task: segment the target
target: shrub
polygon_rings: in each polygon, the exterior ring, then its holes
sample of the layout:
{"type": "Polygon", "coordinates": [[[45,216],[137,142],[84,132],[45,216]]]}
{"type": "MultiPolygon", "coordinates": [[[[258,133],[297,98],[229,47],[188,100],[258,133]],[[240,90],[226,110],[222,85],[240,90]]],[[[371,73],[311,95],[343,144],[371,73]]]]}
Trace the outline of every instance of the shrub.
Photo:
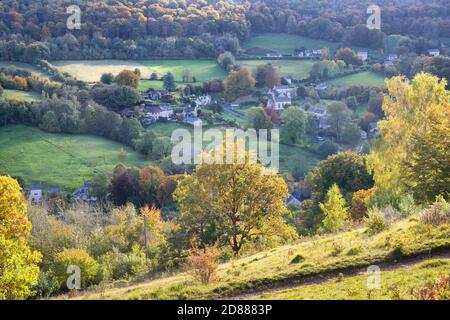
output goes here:
{"type": "Polygon", "coordinates": [[[201,249],[197,248],[193,248],[187,262],[188,271],[195,279],[199,280],[203,284],[209,283],[212,278],[218,267],[218,259],[220,255],[220,251],[218,250],[217,246],[211,246],[201,249]]]}
{"type": "Polygon", "coordinates": [[[448,261],[441,259],[432,259],[423,262],[418,265],[418,268],[424,269],[429,268],[433,268],[448,264],[448,261]]]}
{"type": "Polygon", "coordinates": [[[133,245],[132,252],[126,253],[122,253],[117,251],[111,252],[102,257],[102,263],[105,269],[109,268],[112,279],[116,280],[119,279],[126,279],[132,276],[143,274],[148,270],[148,261],[143,250],[140,249],[138,245],[133,245]]]}
{"type": "Polygon", "coordinates": [[[353,221],[360,221],[363,219],[367,212],[367,204],[370,197],[372,193],[372,189],[366,190],[362,189],[357,191],[353,194],[351,208],[349,212],[351,217],[353,221]]]}
{"type": "Polygon", "coordinates": [[[442,274],[434,281],[428,283],[426,287],[415,290],[414,295],[415,298],[421,300],[446,300],[450,299],[450,274],[446,275],[442,274]]]}
{"type": "Polygon", "coordinates": [[[422,211],[419,216],[421,222],[427,225],[437,226],[441,224],[448,223],[450,222],[450,207],[448,202],[442,197],[438,197],[435,203],[430,207],[422,211]]]}
{"type": "Polygon", "coordinates": [[[301,262],[306,259],[305,258],[303,255],[299,254],[298,254],[291,260],[290,264],[296,264],[301,262]]]}
{"type": "Polygon", "coordinates": [[[55,274],[58,279],[60,287],[61,288],[65,287],[68,276],[67,272],[69,265],[74,265],[79,267],[81,271],[81,287],[85,288],[90,285],[94,284],[97,276],[97,263],[87,252],[82,249],[65,249],[56,255],[54,264],[53,269],[55,274]]]}
{"type": "Polygon", "coordinates": [[[383,214],[379,209],[375,207],[368,210],[367,217],[363,220],[365,221],[367,225],[368,231],[370,234],[374,234],[380,232],[385,229],[387,225],[386,222],[385,218],[383,214]]]}
{"type": "Polygon", "coordinates": [[[416,205],[415,204],[413,196],[409,194],[406,194],[401,197],[398,204],[399,209],[402,216],[405,217],[409,216],[415,213],[416,213],[417,209],[418,209],[416,205]]]}

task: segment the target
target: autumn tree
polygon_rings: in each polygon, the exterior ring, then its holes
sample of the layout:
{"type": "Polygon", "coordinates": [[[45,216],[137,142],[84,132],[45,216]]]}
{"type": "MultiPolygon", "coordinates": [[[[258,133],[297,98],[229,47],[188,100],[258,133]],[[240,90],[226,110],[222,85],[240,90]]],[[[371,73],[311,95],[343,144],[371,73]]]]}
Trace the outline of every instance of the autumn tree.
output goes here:
{"type": "Polygon", "coordinates": [[[284,222],[283,215],[287,212],[284,201],[288,193],[288,189],[284,180],[273,172],[266,169],[262,164],[250,162],[252,155],[243,151],[239,144],[228,143],[223,145],[223,153],[216,149],[202,155],[202,163],[198,165],[192,175],[186,175],[178,184],[174,197],[177,202],[181,216],[182,226],[201,246],[214,243],[218,240],[222,243],[230,246],[236,256],[238,255],[244,244],[258,237],[278,236],[284,238],[290,238],[295,236],[294,230],[284,222]],[[226,154],[235,161],[226,161],[226,154]],[[235,158],[231,157],[234,151],[235,158]],[[241,159],[246,161],[236,161],[241,159]]]}
{"type": "Polygon", "coordinates": [[[225,95],[228,100],[233,100],[239,97],[247,95],[252,93],[254,89],[255,84],[255,80],[252,75],[249,69],[244,67],[239,70],[230,72],[230,73],[224,82],[225,95]]]}
{"type": "Polygon", "coordinates": [[[374,145],[368,159],[369,166],[374,175],[375,183],[375,189],[378,194],[398,194],[412,192],[415,198],[424,201],[433,201],[436,195],[450,196],[449,171],[448,155],[450,155],[449,92],[446,88],[447,81],[421,72],[410,81],[403,77],[395,77],[387,81],[388,94],[384,99],[383,108],[386,118],[377,123],[382,139],[374,145]]]}
{"type": "Polygon", "coordinates": [[[0,299],[23,299],[28,297],[31,293],[31,287],[37,283],[38,279],[39,269],[38,264],[41,259],[41,255],[38,251],[33,251],[29,246],[27,239],[30,233],[32,227],[25,213],[26,208],[19,184],[16,180],[5,176],[0,176],[0,299]]]}
{"type": "Polygon", "coordinates": [[[271,63],[267,63],[267,64],[257,66],[254,71],[253,74],[255,80],[258,87],[264,87],[271,88],[276,85],[280,84],[280,75],[278,71],[271,63]]]}
{"type": "Polygon", "coordinates": [[[139,84],[140,76],[133,72],[129,70],[123,70],[116,76],[114,80],[117,84],[132,87],[136,89],[138,88],[139,84]]]}
{"type": "Polygon", "coordinates": [[[163,181],[164,175],[163,171],[159,167],[151,166],[146,166],[139,171],[139,193],[141,198],[144,203],[149,204],[157,204],[157,196],[160,185],[163,181]]]}
{"type": "Polygon", "coordinates": [[[362,61],[351,48],[342,48],[337,51],[336,56],[336,60],[342,60],[348,65],[362,65],[362,61]]]}
{"type": "Polygon", "coordinates": [[[165,76],[164,74],[163,81],[164,87],[166,90],[171,92],[176,90],[176,86],[174,77],[172,73],[170,72],[168,72],[165,76]]]}
{"type": "Polygon", "coordinates": [[[332,232],[336,232],[343,229],[346,225],[348,221],[348,209],[346,206],[346,202],[344,198],[341,193],[337,184],[333,184],[327,193],[327,199],[325,203],[320,203],[320,207],[325,217],[322,222],[324,227],[325,231],[332,232]]]}
{"type": "Polygon", "coordinates": [[[235,58],[231,52],[227,51],[225,51],[219,55],[217,60],[219,65],[223,67],[226,70],[230,70],[233,66],[235,63],[235,58]]]}
{"type": "Polygon", "coordinates": [[[218,259],[220,256],[220,252],[216,245],[211,246],[207,246],[203,248],[198,248],[196,247],[192,248],[191,252],[187,260],[188,273],[190,273],[195,279],[199,280],[203,284],[208,284],[214,275],[219,265],[218,263],[218,259]]]}

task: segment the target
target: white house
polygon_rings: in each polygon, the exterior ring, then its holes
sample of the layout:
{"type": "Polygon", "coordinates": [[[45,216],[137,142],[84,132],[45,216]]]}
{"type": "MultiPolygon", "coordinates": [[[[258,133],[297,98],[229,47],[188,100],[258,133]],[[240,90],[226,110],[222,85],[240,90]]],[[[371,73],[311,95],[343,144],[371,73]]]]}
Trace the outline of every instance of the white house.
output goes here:
{"type": "Polygon", "coordinates": [[[283,95],[290,96],[291,92],[291,88],[287,85],[277,85],[273,87],[272,92],[276,94],[277,95],[283,95]]]}
{"type": "Polygon", "coordinates": [[[273,95],[271,96],[273,97],[269,98],[267,106],[274,109],[275,110],[283,110],[285,106],[292,104],[291,99],[290,97],[273,95]]]}
{"type": "Polygon", "coordinates": [[[440,55],[440,50],[438,49],[430,49],[428,50],[428,54],[429,56],[433,56],[435,57],[440,55]]]}
{"type": "Polygon", "coordinates": [[[387,56],[387,60],[390,61],[394,61],[398,60],[398,55],[396,54],[390,54],[387,56]]]}
{"type": "Polygon", "coordinates": [[[200,96],[196,98],[195,102],[197,107],[202,107],[207,105],[211,103],[211,96],[209,95],[203,95],[205,96],[200,96]]]}
{"type": "Polygon", "coordinates": [[[39,184],[31,184],[30,187],[29,200],[33,203],[38,203],[42,201],[42,189],[41,184],[37,183],[39,184]]]}
{"type": "Polygon", "coordinates": [[[368,52],[363,51],[359,51],[358,50],[357,55],[362,61],[366,61],[368,58],[368,52]]]}
{"type": "Polygon", "coordinates": [[[162,105],[158,106],[153,106],[145,107],[146,116],[149,117],[153,118],[156,120],[160,118],[164,118],[168,119],[172,116],[174,112],[172,106],[168,105],[162,105]]]}

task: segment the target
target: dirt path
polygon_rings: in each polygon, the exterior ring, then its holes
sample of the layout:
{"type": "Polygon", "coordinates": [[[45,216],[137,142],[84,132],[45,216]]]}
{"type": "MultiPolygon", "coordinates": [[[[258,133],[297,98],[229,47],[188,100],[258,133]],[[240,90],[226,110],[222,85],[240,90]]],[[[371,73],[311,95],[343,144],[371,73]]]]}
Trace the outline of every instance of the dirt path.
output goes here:
{"type": "MultiPolygon", "coordinates": [[[[346,277],[361,275],[366,273],[367,267],[360,267],[358,268],[353,268],[346,271],[334,272],[310,276],[299,280],[294,280],[289,283],[275,286],[270,288],[252,291],[242,294],[219,298],[226,300],[249,300],[256,299],[263,294],[303,286],[314,284],[321,284],[338,277],[342,274],[346,277]]],[[[383,271],[387,271],[400,268],[407,268],[424,261],[430,259],[445,258],[450,259],[450,249],[443,249],[438,252],[420,255],[391,262],[383,262],[376,264],[383,271]]]]}

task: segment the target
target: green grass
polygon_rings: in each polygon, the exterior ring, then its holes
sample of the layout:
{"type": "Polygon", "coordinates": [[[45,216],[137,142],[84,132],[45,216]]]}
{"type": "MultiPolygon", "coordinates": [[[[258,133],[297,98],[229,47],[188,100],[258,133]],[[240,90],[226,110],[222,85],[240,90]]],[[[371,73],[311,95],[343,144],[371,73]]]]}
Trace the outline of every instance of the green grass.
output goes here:
{"type": "Polygon", "coordinates": [[[88,82],[98,82],[103,73],[112,73],[116,75],[125,69],[132,70],[138,68],[141,72],[142,77],[146,78],[150,78],[150,71],[143,65],[137,61],[127,60],[69,60],[65,61],[52,61],[52,64],[62,72],[66,72],[80,80],[88,82]]]}
{"type": "Polygon", "coordinates": [[[260,295],[257,299],[292,300],[326,300],[330,299],[337,300],[353,299],[351,300],[368,299],[374,299],[378,300],[385,299],[413,299],[410,290],[412,288],[420,288],[425,287],[428,283],[433,281],[442,274],[449,274],[450,270],[450,259],[431,259],[408,267],[400,267],[397,269],[384,271],[381,267],[380,287],[375,289],[369,290],[367,286],[368,275],[359,275],[346,277],[342,278],[338,277],[320,284],[304,285],[289,289],[271,292],[260,295]],[[400,296],[395,297],[393,287],[397,289],[400,296]],[[432,264],[432,265],[424,268],[423,265],[432,264]]]}
{"type": "Polygon", "coordinates": [[[384,86],[384,80],[385,78],[383,74],[366,71],[334,79],[328,82],[330,84],[341,88],[348,87],[354,85],[377,86],[384,86]]]}
{"type": "Polygon", "coordinates": [[[140,80],[138,90],[142,92],[146,92],[149,88],[154,88],[152,89],[158,90],[163,89],[163,81],[147,80],[140,80]]]}
{"type": "Polygon", "coordinates": [[[155,72],[162,76],[169,72],[173,74],[176,82],[181,82],[183,74],[186,70],[190,71],[192,76],[195,77],[197,82],[201,82],[214,79],[224,79],[227,75],[226,71],[218,65],[215,60],[202,60],[187,59],[183,60],[150,60],[138,61],[145,66],[150,73],[155,72]]]}
{"type": "Polygon", "coordinates": [[[45,187],[56,186],[63,186],[67,192],[81,186],[84,179],[88,179],[97,173],[111,173],[115,165],[120,162],[130,166],[137,166],[141,167],[150,164],[150,162],[141,160],[140,155],[119,143],[91,135],[52,134],[41,131],[35,128],[18,125],[4,127],[0,129],[0,172],[16,176],[21,176],[27,183],[42,182],[45,187]],[[127,158],[121,159],[117,155],[122,147],[128,152],[127,158]]]}
{"type": "Polygon", "coordinates": [[[428,226],[421,224],[415,215],[410,218],[393,223],[390,228],[375,235],[370,235],[364,227],[332,235],[306,237],[292,244],[282,246],[229,262],[221,264],[218,269],[215,281],[204,286],[184,272],[170,277],[131,284],[127,286],[118,288],[110,288],[102,295],[96,292],[87,292],[78,298],[86,299],[198,299],[220,297],[248,292],[254,290],[285,284],[311,276],[329,273],[335,273],[376,264],[422,253],[426,253],[435,248],[450,248],[450,225],[445,224],[435,227],[428,226]],[[293,259],[298,255],[302,257],[297,263],[293,263],[293,259]]]}
{"type": "MultiPolygon", "coordinates": [[[[227,75],[226,71],[221,68],[215,60],[196,60],[192,59],[176,60],[165,60],[159,59],[157,60],[144,60],[140,61],[124,60],[103,60],[55,61],[51,63],[61,71],[69,73],[78,79],[88,82],[95,82],[99,81],[102,74],[110,72],[116,75],[121,71],[125,69],[133,70],[137,68],[141,71],[142,78],[149,79],[152,72],[156,72],[160,77],[164,76],[167,72],[172,72],[176,82],[181,83],[183,74],[188,69],[196,79],[197,84],[207,80],[218,79],[224,79],[227,75]]],[[[156,89],[162,87],[162,82],[144,80],[140,85],[139,89],[143,91],[154,85],[156,89]]]]}
{"type": "Polygon", "coordinates": [[[332,42],[321,40],[313,39],[305,37],[295,35],[280,33],[265,33],[263,34],[259,34],[252,37],[247,41],[243,43],[243,48],[247,49],[249,48],[256,47],[268,49],[284,54],[289,54],[293,53],[296,48],[304,47],[308,49],[317,48],[322,48],[327,47],[333,50],[337,49],[339,47],[339,43],[332,42]]]}
{"type": "Polygon", "coordinates": [[[50,76],[49,75],[43,72],[36,67],[32,65],[24,63],[11,61],[0,61],[0,67],[13,67],[18,69],[22,69],[31,72],[31,73],[43,78],[47,78],[50,76]]]}
{"type": "Polygon", "coordinates": [[[260,60],[256,59],[254,60],[242,60],[238,61],[238,64],[245,66],[251,69],[255,68],[259,65],[270,63],[276,67],[279,72],[280,76],[291,76],[294,78],[299,80],[309,78],[309,73],[315,61],[309,60],[260,60]]]}
{"type": "Polygon", "coordinates": [[[4,89],[4,91],[2,97],[8,100],[15,100],[19,101],[30,102],[37,101],[42,99],[42,95],[35,92],[23,91],[18,90],[4,89]]]}

